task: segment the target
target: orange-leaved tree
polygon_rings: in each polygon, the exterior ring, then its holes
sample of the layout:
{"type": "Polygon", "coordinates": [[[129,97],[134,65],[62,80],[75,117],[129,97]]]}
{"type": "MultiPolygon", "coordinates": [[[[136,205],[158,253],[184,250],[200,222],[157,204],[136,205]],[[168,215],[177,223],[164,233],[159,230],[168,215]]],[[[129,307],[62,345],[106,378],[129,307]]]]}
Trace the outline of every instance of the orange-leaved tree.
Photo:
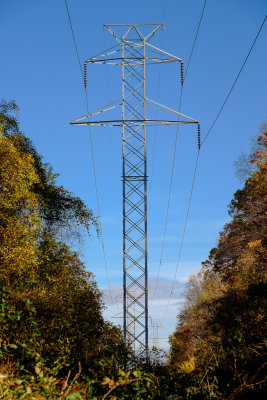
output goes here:
{"type": "Polygon", "coordinates": [[[42,159],[29,139],[20,132],[16,112],[17,108],[14,102],[0,104],[0,283],[2,288],[0,302],[0,359],[4,362],[8,360],[32,367],[36,361],[36,357],[43,358],[49,366],[60,359],[66,366],[77,367],[79,360],[87,370],[92,372],[102,368],[98,363],[102,357],[112,369],[117,362],[121,364],[123,360],[124,346],[120,330],[105,321],[102,315],[103,305],[101,294],[91,273],[87,271],[78,254],[70,249],[68,238],[79,237],[83,228],[89,233],[92,226],[98,229],[97,220],[82,200],[56,183],[56,177],[51,166],[43,163],[42,159]],[[115,361],[110,362],[112,351],[115,361]]]}
{"type": "Polygon", "coordinates": [[[251,157],[251,162],[254,167],[243,188],[237,191],[229,207],[229,213],[232,219],[225,225],[223,230],[220,234],[217,247],[211,250],[208,260],[203,263],[203,267],[200,273],[189,281],[185,296],[185,303],[184,308],[178,317],[178,326],[171,339],[171,348],[170,363],[182,373],[197,377],[200,387],[206,379],[208,387],[215,382],[218,392],[214,393],[215,398],[250,398],[262,395],[266,381],[265,345],[266,341],[266,333],[267,279],[266,268],[267,252],[266,248],[267,240],[266,207],[267,201],[267,131],[263,130],[258,139],[258,147],[251,157]]]}

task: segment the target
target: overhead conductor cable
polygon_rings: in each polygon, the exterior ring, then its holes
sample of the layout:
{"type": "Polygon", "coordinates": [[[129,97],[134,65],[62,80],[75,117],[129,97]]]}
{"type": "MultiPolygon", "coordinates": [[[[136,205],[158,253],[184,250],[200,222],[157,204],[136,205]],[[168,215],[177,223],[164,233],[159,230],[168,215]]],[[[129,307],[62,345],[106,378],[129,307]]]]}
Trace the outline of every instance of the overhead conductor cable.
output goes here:
{"type": "MultiPolygon", "coordinates": [[[[100,208],[98,191],[96,177],[93,146],[92,139],[91,128],[88,124],[89,130],[90,143],[92,162],[93,166],[94,182],[96,197],[98,211],[99,219],[99,227],[101,242],[102,249],[104,261],[106,273],[106,277],[109,289],[110,297],[113,304],[115,304],[114,301],[111,290],[108,270],[105,251],[103,235],[102,230],[102,226],[100,212],[100,208]]],[[[82,67],[74,32],[68,7],[67,0],[64,0],[65,2],[66,9],[71,30],[75,49],[80,69],[82,78],[83,82],[84,80],[84,85],[86,101],[87,113],[89,114],[88,98],[86,89],[87,85],[87,70],[84,65],[84,73],[83,75],[82,67]]]]}
{"type": "Polygon", "coordinates": [[[178,268],[180,260],[183,243],[185,234],[188,217],[192,198],[198,164],[200,149],[206,140],[208,136],[211,132],[223,109],[242,71],[250,55],[252,50],[267,19],[267,15],[266,15],[258,31],[254,40],[244,61],[232,85],[230,90],[227,95],[219,111],[207,133],[203,140],[200,144],[195,167],[193,179],[190,195],[184,230],[183,233],[181,245],[178,257],[177,265],[170,295],[168,301],[161,323],[163,322],[166,316],[168,308],[174,289],[175,281],[178,268]]]}
{"type": "MultiPolygon", "coordinates": [[[[165,244],[166,234],[167,228],[168,218],[170,203],[172,189],[174,169],[178,136],[178,124],[177,126],[174,147],[172,165],[171,173],[171,177],[169,189],[168,201],[166,214],[165,221],[163,237],[161,251],[160,259],[154,291],[151,302],[152,303],[155,297],[156,291],[157,290],[160,271],[163,259],[163,255],[165,244]]],[[[201,14],[196,33],[190,54],[185,73],[184,72],[184,65],[181,59],[181,87],[179,107],[179,113],[181,110],[183,90],[184,81],[187,74],[195,46],[199,31],[207,1],[205,0],[203,6],[201,14]]],[[[196,164],[197,165],[199,155],[198,153],[196,164]]]]}

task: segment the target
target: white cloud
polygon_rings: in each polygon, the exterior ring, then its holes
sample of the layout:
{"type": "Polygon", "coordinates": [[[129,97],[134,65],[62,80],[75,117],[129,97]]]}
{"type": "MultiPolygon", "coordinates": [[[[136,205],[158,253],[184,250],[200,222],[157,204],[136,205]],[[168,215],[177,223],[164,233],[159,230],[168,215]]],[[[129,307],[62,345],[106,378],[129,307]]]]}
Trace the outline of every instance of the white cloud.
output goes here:
{"type": "MultiPolygon", "coordinates": [[[[173,299],[180,299],[182,293],[184,289],[184,279],[176,281],[173,286],[173,281],[167,280],[169,279],[159,278],[157,282],[156,278],[150,278],[148,287],[149,293],[149,302],[162,300],[164,301],[169,298],[171,290],[173,291],[172,296],[173,299]]],[[[121,285],[110,285],[110,288],[106,288],[102,289],[103,295],[104,304],[109,305],[115,302],[119,305],[123,302],[123,289],[121,285]]]]}
{"type": "MultiPolygon", "coordinates": [[[[168,338],[174,332],[179,311],[182,307],[183,301],[184,281],[176,281],[173,290],[171,300],[169,298],[172,287],[172,281],[161,278],[158,281],[158,285],[155,297],[152,296],[155,287],[156,279],[152,278],[149,283],[149,291],[151,294],[149,301],[149,342],[151,346],[157,342],[159,347],[167,351],[169,347],[168,338]],[[159,324],[157,331],[159,337],[155,337],[155,329],[152,327],[156,324],[159,324]],[[164,320],[162,323],[163,316],[165,316],[164,320]],[[167,310],[166,308],[168,303],[169,303],[167,310]]],[[[114,323],[114,324],[122,326],[123,320],[123,310],[122,305],[123,301],[122,292],[122,287],[119,285],[112,285],[110,289],[114,302],[111,302],[109,289],[105,288],[103,291],[104,300],[107,307],[104,313],[104,317],[114,323]]]]}

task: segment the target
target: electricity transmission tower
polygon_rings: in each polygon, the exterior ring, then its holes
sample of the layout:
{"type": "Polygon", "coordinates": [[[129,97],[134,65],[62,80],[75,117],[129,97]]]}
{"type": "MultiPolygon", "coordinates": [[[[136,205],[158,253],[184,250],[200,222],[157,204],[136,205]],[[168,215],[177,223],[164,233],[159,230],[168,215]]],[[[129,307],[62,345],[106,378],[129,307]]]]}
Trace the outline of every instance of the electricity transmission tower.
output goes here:
{"type": "Polygon", "coordinates": [[[122,170],[123,192],[123,321],[124,337],[127,342],[140,353],[148,354],[148,270],[147,231],[147,128],[151,126],[185,124],[198,124],[197,120],[193,119],[148,98],[146,84],[146,65],[166,63],[181,63],[181,81],[183,85],[183,64],[181,59],[152,45],[150,41],[159,29],[164,28],[162,24],[132,25],[104,25],[116,40],[117,44],[110,48],[85,61],[84,68],[85,87],[87,83],[87,64],[101,64],[120,65],[122,69],[122,97],[112,102],[71,122],[71,124],[81,125],[122,127],[122,170]],[[163,114],[162,118],[151,119],[149,112],[154,109],[163,114]],[[113,117],[98,119],[105,111],[107,116],[112,109],[113,117]],[[165,117],[166,113],[170,116],[165,117]]]}

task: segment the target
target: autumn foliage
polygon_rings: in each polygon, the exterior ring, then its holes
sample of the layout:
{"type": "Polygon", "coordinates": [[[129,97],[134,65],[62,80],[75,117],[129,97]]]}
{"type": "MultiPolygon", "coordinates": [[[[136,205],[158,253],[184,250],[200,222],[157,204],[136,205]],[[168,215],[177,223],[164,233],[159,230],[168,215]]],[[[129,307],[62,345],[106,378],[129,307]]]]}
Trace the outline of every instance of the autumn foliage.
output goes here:
{"type": "Polygon", "coordinates": [[[214,390],[214,398],[241,399],[263,398],[266,381],[266,313],[267,275],[266,266],[267,252],[266,248],[267,240],[266,208],[267,192],[267,131],[258,136],[258,147],[250,159],[255,168],[246,181],[244,187],[236,192],[228,210],[232,220],[225,225],[223,230],[220,234],[217,247],[211,250],[208,260],[204,262],[201,272],[189,280],[185,295],[186,299],[184,307],[178,318],[178,326],[171,339],[171,347],[170,364],[176,368],[180,373],[189,375],[214,390]]]}
{"type": "Polygon", "coordinates": [[[103,305],[101,294],[90,272],[86,271],[85,267],[78,254],[72,251],[68,244],[69,236],[78,238],[84,228],[89,234],[91,226],[98,229],[96,220],[92,213],[79,198],[56,184],[56,176],[49,165],[44,164],[31,142],[20,132],[15,112],[17,106],[13,103],[3,103],[0,108],[0,285],[2,289],[1,301],[2,307],[0,334],[0,362],[20,362],[29,370],[33,369],[37,358],[41,357],[46,364],[51,366],[60,361],[63,369],[77,368],[79,362],[92,373],[99,369],[98,360],[103,357],[109,359],[112,350],[106,343],[113,343],[112,352],[118,363],[123,362],[124,346],[120,330],[104,320],[102,315],[103,305]]]}
{"type": "Polygon", "coordinates": [[[190,278],[185,293],[184,307],[179,315],[177,328],[170,339],[171,349],[167,363],[162,361],[155,352],[150,359],[138,359],[124,343],[120,329],[104,320],[102,296],[91,273],[87,271],[79,255],[69,246],[85,232],[98,231],[97,219],[83,201],[58,184],[51,166],[44,163],[30,140],[20,132],[14,102],[0,104],[0,399],[88,399],[92,400],[105,399],[166,399],[170,400],[197,399],[231,400],[264,399],[266,380],[266,302],[267,284],[266,261],[267,226],[266,221],[267,179],[267,132],[262,132],[258,138],[257,147],[246,164],[246,173],[242,173],[242,164],[239,169],[246,180],[242,189],[237,190],[229,206],[230,221],[223,228],[216,247],[212,249],[199,274],[190,278]]]}

